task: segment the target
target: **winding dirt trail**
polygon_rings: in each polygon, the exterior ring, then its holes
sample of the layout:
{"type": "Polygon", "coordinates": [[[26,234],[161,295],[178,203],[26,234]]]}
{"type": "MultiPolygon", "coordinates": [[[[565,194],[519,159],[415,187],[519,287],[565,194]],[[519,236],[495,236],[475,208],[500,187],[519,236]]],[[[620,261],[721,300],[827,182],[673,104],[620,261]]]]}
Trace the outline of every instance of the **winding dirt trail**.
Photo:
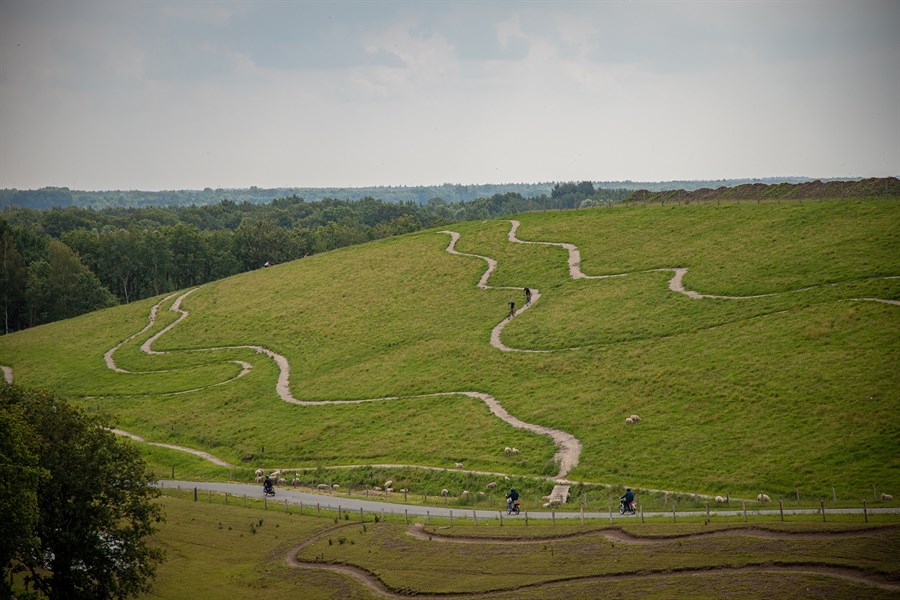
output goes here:
{"type": "MultiPolygon", "coordinates": [[[[582,447],[579,440],[571,434],[554,428],[526,422],[510,414],[495,397],[484,392],[474,391],[454,391],[406,396],[395,396],[347,400],[305,400],[297,398],[292,394],[290,387],[291,368],[287,358],[263,346],[257,345],[238,345],[189,350],[192,352],[204,352],[224,350],[247,349],[266,356],[275,362],[279,370],[276,392],[283,401],[303,407],[359,404],[392,400],[462,396],[478,400],[486,404],[492,414],[512,427],[551,437],[558,449],[553,458],[559,466],[556,478],[563,479],[578,463],[582,447]]],[[[153,344],[185,320],[191,314],[181,306],[184,299],[201,288],[193,288],[177,297],[168,310],[179,313],[177,319],[149,338],[141,345],[141,351],[149,355],[163,355],[168,353],[154,350],[153,344]]],[[[168,296],[152,307],[145,327],[108,351],[104,356],[107,366],[117,372],[132,373],[117,366],[114,359],[115,352],[126,343],[152,327],[158,317],[160,307],[175,294],[168,296]]],[[[242,361],[231,361],[241,365],[243,370],[235,377],[213,385],[223,385],[248,374],[252,368],[252,364],[242,361]]],[[[479,256],[488,262],[489,268],[478,283],[479,287],[487,288],[486,282],[496,266],[496,260],[479,256]]],[[[452,237],[447,249],[449,253],[462,254],[454,250],[454,246],[459,237],[459,233],[448,232],[452,237]]],[[[199,391],[208,387],[173,392],[164,395],[184,394],[199,391]]],[[[196,452],[181,446],[168,446],[201,455],[196,452]]],[[[532,296],[532,303],[541,296],[536,290],[532,296]]],[[[135,439],[134,434],[127,434],[135,439]]]]}
{"type": "MultiPolygon", "coordinates": [[[[556,478],[562,480],[578,463],[582,446],[576,437],[564,431],[523,421],[513,416],[490,394],[477,391],[455,391],[407,396],[396,396],[348,400],[301,400],[292,395],[290,388],[290,364],[286,357],[260,345],[238,345],[188,350],[187,352],[209,352],[225,350],[246,349],[264,355],[275,362],[279,370],[275,391],[283,401],[300,406],[320,406],[357,404],[405,399],[463,396],[484,402],[495,416],[515,428],[551,437],[559,449],[554,457],[560,466],[556,478]]],[[[587,275],[581,270],[580,250],[573,244],[563,242],[529,241],[518,238],[519,220],[510,220],[511,226],[506,238],[512,243],[558,246],[567,250],[570,278],[575,279],[605,279],[630,275],[634,273],[587,275]]],[[[726,296],[706,294],[684,289],[683,280],[688,268],[675,267],[645,270],[636,273],[665,271],[674,273],[668,284],[670,291],[683,294],[693,299],[716,299],[737,300],[770,296],[775,294],[748,296],[726,296]]],[[[181,307],[183,300],[201,288],[193,288],[179,295],[168,309],[179,314],[177,319],[147,339],[139,349],[149,355],[163,355],[167,352],[153,350],[153,344],[184,321],[191,314],[181,307]]],[[[488,282],[497,266],[497,260],[486,256],[457,251],[455,247],[461,236],[458,232],[443,230],[451,238],[446,250],[449,254],[478,258],[487,262],[487,268],[475,286],[481,289],[498,289],[521,290],[520,286],[489,286],[488,282]]],[[[540,290],[532,288],[531,302],[521,307],[512,315],[505,318],[492,329],[490,340],[491,346],[505,352],[547,353],[555,350],[516,349],[506,346],[501,339],[502,330],[514,318],[522,314],[541,299],[540,290]]],[[[114,353],[125,344],[149,330],[156,322],[161,306],[176,296],[172,293],[152,307],[145,326],[106,352],[104,358],[107,367],[116,372],[126,374],[136,373],[119,367],[115,362],[114,353]]],[[[226,384],[249,374],[252,370],[252,364],[245,361],[231,360],[242,368],[235,377],[207,386],[167,393],[162,395],[187,394],[226,384]]],[[[187,447],[150,442],[124,431],[116,430],[121,434],[145,442],[188,452],[226,466],[230,464],[207,453],[187,447]]],[[[2,366],[4,378],[10,384],[13,380],[13,370],[7,366],[2,366]]],[[[900,305],[900,301],[871,298],[854,299],[900,305]]],[[[156,373],[165,371],[143,371],[139,373],[156,373]]]]}
{"type": "MultiPolygon", "coordinates": [[[[708,566],[653,570],[640,570],[560,579],[549,576],[546,581],[517,586],[474,592],[456,592],[433,594],[412,592],[419,598],[431,598],[486,597],[493,593],[532,590],[547,590],[566,585],[651,578],[658,579],[689,575],[694,576],[723,576],[749,574],[822,575],[869,587],[893,591],[900,591],[900,582],[881,574],[850,567],[825,563],[799,563],[793,564],[778,564],[764,563],[739,567],[708,566]]],[[[642,545],[663,545],[690,539],[707,539],[711,537],[742,536],[775,540],[818,540],[865,535],[868,531],[785,533],[755,528],[746,528],[678,535],[654,538],[635,536],[618,529],[599,530],[549,538],[544,537],[529,539],[487,538],[443,535],[425,530],[421,523],[407,529],[411,537],[428,542],[495,545],[544,545],[556,541],[594,537],[602,537],[611,542],[642,545]]],[[[317,533],[289,549],[284,556],[285,564],[293,568],[328,571],[352,578],[380,596],[391,598],[408,598],[411,591],[405,590],[401,593],[390,588],[374,573],[358,566],[301,560],[297,555],[310,545],[339,531],[357,524],[343,524],[317,533]]]]}

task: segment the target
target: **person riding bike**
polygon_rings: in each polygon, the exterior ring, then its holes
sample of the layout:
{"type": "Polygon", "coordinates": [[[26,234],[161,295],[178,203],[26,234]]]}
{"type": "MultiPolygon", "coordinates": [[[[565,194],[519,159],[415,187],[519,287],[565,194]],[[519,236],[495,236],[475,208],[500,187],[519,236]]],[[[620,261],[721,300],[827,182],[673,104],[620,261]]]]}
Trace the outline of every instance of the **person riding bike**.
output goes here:
{"type": "Polygon", "coordinates": [[[514,505],[519,498],[519,494],[513,487],[507,495],[506,494],[507,504],[508,510],[512,510],[514,505]]]}
{"type": "Polygon", "coordinates": [[[265,493],[274,494],[273,486],[273,482],[269,476],[265,476],[264,487],[264,491],[265,493]]]}
{"type": "Polygon", "coordinates": [[[623,501],[627,507],[633,508],[633,505],[635,496],[631,489],[632,488],[627,488],[625,493],[621,498],[620,496],[620,501],[623,501]]]}

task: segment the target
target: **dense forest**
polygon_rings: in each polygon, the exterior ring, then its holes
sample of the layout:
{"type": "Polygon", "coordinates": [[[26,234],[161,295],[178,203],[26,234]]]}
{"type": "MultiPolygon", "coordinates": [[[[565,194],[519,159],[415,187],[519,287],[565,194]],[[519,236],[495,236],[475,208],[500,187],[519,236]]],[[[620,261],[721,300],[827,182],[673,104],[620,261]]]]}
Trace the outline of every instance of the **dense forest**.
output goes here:
{"type": "Polygon", "coordinates": [[[888,196],[900,197],[900,179],[892,178],[768,185],[759,183],[662,191],[598,188],[588,181],[553,184],[548,193],[530,197],[510,191],[468,201],[451,202],[435,197],[423,202],[390,202],[369,196],[358,200],[328,199],[309,201],[292,194],[266,203],[223,201],[213,204],[132,207],[84,208],[71,205],[40,209],[7,205],[0,213],[0,301],[3,311],[3,334],[38,325],[196,285],[272,264],[293,260],[332,249],[460,221],[486,219],[528,211],[598,207],[621,203],[661,203],[752,199],[759,200],[888,196]]]}
{"type": "Polygon", "coordinates": [[[73,206],[39,209],[8,206],[0,213],[0,302],[3,307],[3,333],[66,318],[119,303],[137,300],[203,283],[270,264],[284,262],[344,246],[464,220],[485,219],[524,211],[584,207],[620,202],[632,192],[622,189],[596,190],[590,182],[555,184],[548,194],[527,198],[513,191],[465,202],[449,202],[435,197],[422,205],[415,202],[394,203],[368,197],[356,201],[329,199],[310,202],[293,195],[262,204],[224,200],[216,204],[160,207],[117,207],[98,210],[73,206]]]}
{"type": "MultiPolygon", "coordinates": [[[[431,201],[441,201],[452,204],[470,202],[478,199],[514,193],[526,198],[536,198],[551,195],[556,183],[514,183],[510,184],[444,184],[436,186],[392,186],[345,188],[266,188],[222,189],[151,191],[80,191],[62,187],[49,187],[33,190],[0,189],[0,208],[11,206],[40,209],[74,206],[97,209],[121,207],[182,206],[218,204],[226,200],[237,203],[266,204],[276,199],[297,196],[309,202],[328,199],[347,200],[359,200],[370,197],[391,203],[406,203],[425,204],[431,201]]],[[[651,192],[676,189],[693,190],[704,188],[732,187],[747,184],[799,183],[813,180],[801,177],[783,177],[779,178],[655,182],[609,181],[591,182],[597,190],[647,190],[651,192]]]]}

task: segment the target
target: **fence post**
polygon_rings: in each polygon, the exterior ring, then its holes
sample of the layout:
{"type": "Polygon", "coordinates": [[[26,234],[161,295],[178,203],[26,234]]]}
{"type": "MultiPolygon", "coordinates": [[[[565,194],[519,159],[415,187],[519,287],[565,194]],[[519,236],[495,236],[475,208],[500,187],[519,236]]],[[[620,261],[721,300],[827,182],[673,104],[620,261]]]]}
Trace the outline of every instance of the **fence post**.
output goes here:
{"type": "Polygon", "coordinates": [[[318,502],[316,505],[316,510],[317,518],[320,517],[320,505],[318,502]]]}
{"type": "Polygon", "coordinates": [[[836,502],[836,491],[835,487],[832,488],[833,496],[833,502],[837,503],[836,502]]]}
{"type": "Polygon", "coordinates": [[[677,503],[673,502],[672,510],[673,516],[673,523],[677,523],[676,508],[676,504],[677,503]]]}
{"type": "Polygon", "coordinates": [[[525,525],[527,528],[528,524],[528,513],[526,509],[525,514],[525,525]]]}
{"type": "Polygon", "coordinates": [[[780,516],[782,522],[784,521],[783,502],[782,500],[779,500],[780,516]]]}
{"type": "Polygon", "coordinates": [[[581,525],[584,526],[584,508],[583,504],[580,508],[580,511],[581,525]]]}
{"type": "Polygon", "coordinates": [[[409,525],[408,510],[409,509],[405,509],[404,511],[405,515],[405,521],[407,526],[409,525]]]}
{"type": "Polygon", "coordinates": [[[175,467],[173,464],[172,469],[172,474],[171,478],[174,479],[175,477],[175,467]]]}
{"type": "Polygon", "coordinates": [[[342,508],[340,504],[338,506],[338,520],[340,520],[342,515],[342,508]]]}
{"type": "Polygon", "coordinates": [[[742,505],[743,519],[746,524],[747,521],[746,502],[745,500],[742,500],[742,505]]]}
{"type": "Polygon", "coordinates": [[[553,510],[551,511],[552,525],[555,526],[555,510],[553,510]]]}
{"type": "Polygon", "coordinates": [[[451,528],[453,525],[453,515],[452,508],[449,513],[450,525],[451,528]]]}
{"type": "Polygon", "coordinates": [[[301,499],[300,504],[300,516],[304,515],[303,514],[303,502],[301,499]]]}
{"type": "Polygon", "coordinates": [[[364,508],[360,507],[360,515],[361,523],[364,523],[364,518],[363,509],[364,508]]]}
{"type": "Polygon", "coordinates": [[[224,500],[225,505],[229,504],[228,503],[228,493],[226,492],[225,491],[224,500]]]}
{"type": "Polygon", "coordinates": [[[477,514],[475,510],[473,508],[473,516],[474,526],[478,527],[477,526],[477,514]]]}
{"type": "Polygon", "coordinates": [[[430,512],[428,509],[426,512],[425,526],[427,527],[429,522],[430,516],[430,512]]]}
{"type": "Polygon", "coordinates": [[[612,507],[612,498],[610,495],[609,500],[609,520],[611,525],[613,524],[612,507]]]}
{"type": "Polygon", "coordinates": [[[824,500],[820,500],[820,504],[822,515],[823,522],[827,521],[826,520],[824,504],[824,500]]]}
{"type": "Polygon", "coordinates": [[[288,513],[289,513],[288,502],[287,498],[285,498],[284,502],[285,508],[285,512],[288,513]]]}
{"type": "Polygon", "coordinates": [[[710,509],[708,501],[706,504],[706,524],[708,525],[710,521],[710,509]]]}
{"type": "Polygon", "coordinates": [[[644,505],[640,504],[641,518],[641,523],[644,523],[644,517],[643,506],[644,505]]]}
{"type": "Polygon", "coordinates": [[[267,496],[264,496],[264,510],[267,510],[267,496]]]}
{"type": "Polygon", "coordinates": [[[868,523],[867,508],[867,503],[865,499],[863,499],[863,509],[865,522],[868,523]]]}
{"type": "Polygon", "coordinates": [[[498,510],[500,522],[500,527],[504,526],[503,525],[503,519],[502,510],[498,510]]]}

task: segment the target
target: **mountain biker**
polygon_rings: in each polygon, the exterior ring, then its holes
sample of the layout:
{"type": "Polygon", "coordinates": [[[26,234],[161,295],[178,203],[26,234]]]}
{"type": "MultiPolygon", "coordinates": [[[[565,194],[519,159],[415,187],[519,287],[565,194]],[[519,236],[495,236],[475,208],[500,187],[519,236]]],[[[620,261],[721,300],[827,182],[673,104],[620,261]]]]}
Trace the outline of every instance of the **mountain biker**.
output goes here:
{"type": "Polygon", "coordinates": [[[506,496],[508,509],[511,510],[519,497],[519,494],[513,487],[506,496]]]}
{"type": "Polygon", "coordinates": [[[264,486],[264,492],[268,493],[272,493],[273,491],[273,483],[270,477],[268,475],[265,477],[264,486]]]}
{"type": "Polygon", "coordinates": [[[626,488],[626,492],[621,498],[620,496],[620,501],[624,501],[627,506],[633,506],[635,496],[631,489],[632,488],[626,488]]]}

